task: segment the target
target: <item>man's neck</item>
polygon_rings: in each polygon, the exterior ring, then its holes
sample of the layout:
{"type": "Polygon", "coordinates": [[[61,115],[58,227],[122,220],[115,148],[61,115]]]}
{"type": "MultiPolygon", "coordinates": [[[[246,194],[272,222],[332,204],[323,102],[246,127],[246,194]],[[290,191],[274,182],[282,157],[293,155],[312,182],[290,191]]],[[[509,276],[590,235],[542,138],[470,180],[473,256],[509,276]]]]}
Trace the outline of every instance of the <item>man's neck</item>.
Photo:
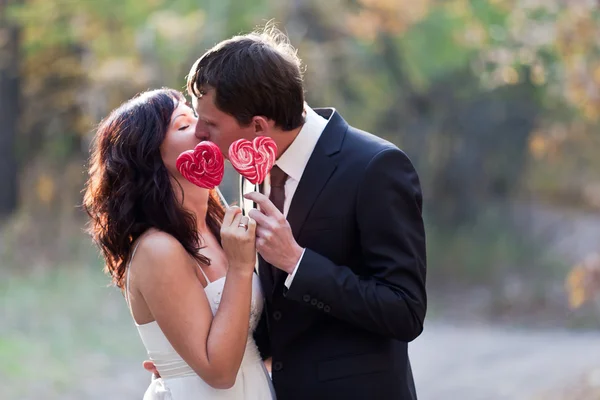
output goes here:
{"type": "Polygon", "coordinates": [[[282,130],[278,130],[273,133],[271,137],[275,142],[277,146],[278,151],[277,158],[281,157],[281,155],[285,152],[298,136],[304,125],[304,124],[299,127],[292,130],[286,131],[282,130]]]}

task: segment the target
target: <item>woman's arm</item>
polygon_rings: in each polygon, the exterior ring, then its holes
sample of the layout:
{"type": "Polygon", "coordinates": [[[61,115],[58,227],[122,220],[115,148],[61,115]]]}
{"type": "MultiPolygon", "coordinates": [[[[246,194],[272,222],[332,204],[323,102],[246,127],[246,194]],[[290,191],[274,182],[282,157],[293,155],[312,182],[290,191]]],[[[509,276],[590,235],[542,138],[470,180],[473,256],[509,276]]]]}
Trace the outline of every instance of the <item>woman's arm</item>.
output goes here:
{"type": "MultiPolygon", "coordinates": [[[[253,258],[246,261],[240,254],[229,256],[229,265],[224,289],[218,311],[213,318],[209,303],[195,270],[197,266],[178,241],[170,235],[158,232],[144,238],[138,250],[135,263],[143,267],[143,274],[138,273],[137,286],[157,323],[177,352],[204,381],[216,388],[229,388],[234,384],[244,353],[248,335],[252,289],[253,258]]],[[[226,233],[222,234],[223,245],[235,243],[238,250],[244,252],[244,246],[254,247],[254,224],[252,220],[247,232],[237,226],[240,218],[235,218],[232,224],[240,232],[238,237],[233,238],[226,233]]]]}

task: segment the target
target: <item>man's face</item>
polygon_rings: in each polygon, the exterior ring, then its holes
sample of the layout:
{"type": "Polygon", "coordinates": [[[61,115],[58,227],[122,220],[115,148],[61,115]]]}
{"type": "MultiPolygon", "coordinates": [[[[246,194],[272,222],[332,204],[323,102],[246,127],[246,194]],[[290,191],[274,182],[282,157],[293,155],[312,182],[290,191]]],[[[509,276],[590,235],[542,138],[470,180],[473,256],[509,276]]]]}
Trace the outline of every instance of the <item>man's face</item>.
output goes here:
{"type": "Polygon", "coordinates": [[[198,121],[196,127],[196,137],[201,140],[208,140],[214,142],[219,148],[224,156],[228,159],[228,150],[230,145],[235,141],[242,138],[249,140],[253,140],[255,136],[255,131],[252,124],[246,127],[240,125],[234,117],[218,109],[214,102],[214,90],[210,90],[200,98],[193,97],[193,106],[198,116],[198,121]]]}

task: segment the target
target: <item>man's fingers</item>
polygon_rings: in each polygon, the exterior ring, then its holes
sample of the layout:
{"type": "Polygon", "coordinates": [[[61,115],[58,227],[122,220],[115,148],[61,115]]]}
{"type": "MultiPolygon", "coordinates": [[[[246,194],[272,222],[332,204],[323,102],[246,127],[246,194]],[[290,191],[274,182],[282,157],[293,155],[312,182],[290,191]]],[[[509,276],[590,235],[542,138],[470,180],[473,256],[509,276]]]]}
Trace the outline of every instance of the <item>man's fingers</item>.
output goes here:
{"type": "Polygon", "coordinates": [[[271,230],[260,226],[258,226],[256,230],[256,236],[257,238],[261,238],[267,241],[270,240],[270,239],[272,235],[271,230]]]}
{"type": "Polygon", "coordinates": [[[256,242],[256,247],[258,252],[260,253],[264,247],[266,243],[265,239],[261,238],[262,237],[257,237],[256,242]]]}
{"type": "Polygon", "coordinates": [[[268,197],[258,192],[252,192],[244,195],[245,198],[253,201],[260,206],[262,212],[268,216],[277,216],[281,214],[281,213],[274,204],[270,201],[268,197]]]}
{"type": "Polygon", "coordinates": [[[256,222],[259,227],[262,226],[271,226],[271,224],[268,217],[260,211],[255,209],[253,209],[248,212],[248,216],[256,221],[256,222]]]}

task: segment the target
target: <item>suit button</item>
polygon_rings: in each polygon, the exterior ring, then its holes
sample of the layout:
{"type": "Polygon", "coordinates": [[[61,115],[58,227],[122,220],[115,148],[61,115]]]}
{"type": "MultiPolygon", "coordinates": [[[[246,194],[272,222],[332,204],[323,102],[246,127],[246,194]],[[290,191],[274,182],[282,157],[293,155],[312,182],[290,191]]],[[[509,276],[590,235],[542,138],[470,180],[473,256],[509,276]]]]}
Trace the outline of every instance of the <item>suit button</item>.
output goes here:
{"type": "Polygon", "coordinates": [[[317,305],[318,301],[318,300],[313,298],[310,302],[310,304],[314,306],[317,305]]]}
{"type": "Polygon", "coordinates": [[[303,301],[308,302],[309,302],[311,298],[310,295],[306,294],[303,297],[303,301]]]}
{"type": "Polygon", "coordinates": [[[324,305],[324,303],[322,302],[318,302],[317,307],[317,308],[322,309],[323,309],[324,305]]]}
{"type": "Polygon", "coordinates": [[[331,310],[329,305],[325,305],[323,309],[324,312],[329,313],[330,311],[331,310]]]}
{"type": "Polygon", "coordinates": [[[283,363],[278,361],[278,362],[273,363],[273,369],[274,371],[278,371],[282,370],[283,366],[283,363]]]}
{"type": "Polygon", "coordinates": [[[281,320],[282,316],[282,313],[279,311],[275,311],[273,314],[273,318],[277,321],[281,320]]]}

